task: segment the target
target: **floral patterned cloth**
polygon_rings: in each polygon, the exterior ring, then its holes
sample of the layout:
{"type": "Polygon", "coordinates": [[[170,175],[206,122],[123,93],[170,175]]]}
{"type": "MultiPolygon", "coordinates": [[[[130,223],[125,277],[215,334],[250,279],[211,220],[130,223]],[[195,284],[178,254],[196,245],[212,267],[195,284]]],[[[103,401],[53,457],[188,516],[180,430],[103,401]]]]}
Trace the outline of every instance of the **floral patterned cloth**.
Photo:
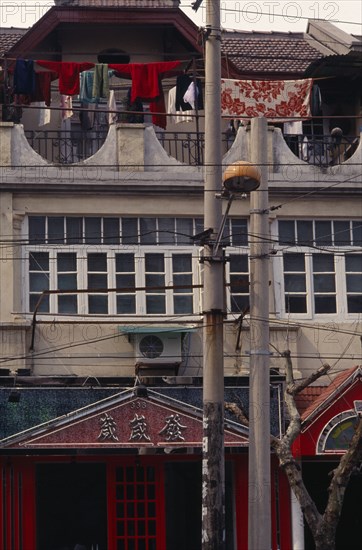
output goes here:
{"type": "Polygon", "coordinates": [[[308,118],[311,116],[310,103],[310,97],[314,79],[292,80],[268,81],[222,79],[221,84],[221,107],[222,115],[245,119],[263,116],[271,121],[282,122],[291,118],[308,118]]]}

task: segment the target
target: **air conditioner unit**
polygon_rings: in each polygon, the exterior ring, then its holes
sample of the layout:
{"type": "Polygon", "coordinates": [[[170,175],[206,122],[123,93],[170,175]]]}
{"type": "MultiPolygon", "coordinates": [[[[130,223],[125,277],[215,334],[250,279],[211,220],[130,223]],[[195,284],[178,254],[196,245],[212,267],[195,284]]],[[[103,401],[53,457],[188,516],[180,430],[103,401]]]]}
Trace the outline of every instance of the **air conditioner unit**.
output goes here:
{"type": "Polygon", "coordinates": [[[166,333],[150,334],[138,334],[135,338],[135,355],[136,363],[152,364],[173,363],[180,363],[182,359],[181,337],[181,333],[164,332],[166,333]]]}

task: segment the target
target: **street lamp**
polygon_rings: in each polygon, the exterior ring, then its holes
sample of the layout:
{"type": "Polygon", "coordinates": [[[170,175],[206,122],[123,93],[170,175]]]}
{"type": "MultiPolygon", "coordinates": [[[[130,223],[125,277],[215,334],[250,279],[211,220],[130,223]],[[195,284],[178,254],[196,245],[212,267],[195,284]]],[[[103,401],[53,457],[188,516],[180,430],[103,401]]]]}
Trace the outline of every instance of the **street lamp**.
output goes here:
{"type": "Polygon", "coordinates": [[[237,161],[227,167],[223,175],[223,185],[225,189],[231,193],[249,193],[255,190],[260,186],[261,174],[259,170],[252,163],[244,161],[237,161]]]}

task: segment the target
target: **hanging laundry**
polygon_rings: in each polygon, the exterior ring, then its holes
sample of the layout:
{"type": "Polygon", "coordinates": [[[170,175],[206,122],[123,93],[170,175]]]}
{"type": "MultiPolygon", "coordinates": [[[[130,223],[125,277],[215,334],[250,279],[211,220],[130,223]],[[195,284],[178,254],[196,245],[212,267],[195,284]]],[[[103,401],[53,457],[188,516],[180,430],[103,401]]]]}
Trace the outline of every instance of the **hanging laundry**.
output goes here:
{"type": "Polygon", "coordinates": [[[125,97],[121,101],[121,111],[125,111],[120,115],[120,122],[127,123],[144,123],[143,107],[142,100],[136,99],[132,104],[131,99],[131,88],[129,88],[125,97]]]}
{"type": "Polygon", "coordinates": [[[223,116],[230,115],[234,117],[251,118],[262,116],[267,118],[271,121],[280,122],[296,117],[305,118],[311,118],[310,101],[311,91],[313,83],[312,79],[295,80],[263,81],[222,79],[221,84],[221,108],[223,116]]]}
{"type": "Polygon", "coordinates": [[[35,62],[40,66],[57,73],[59,80],[59,92],[63,95],[70,95],[68,96],[78,95],[80,90],[80,78],[79,76],[82,71],[88,70],[94,67],[94,63],[86,62],[62,62],[38,60],[35,62]]]}
{"type": "Polygon", "coordinates": [[[174,116],[170,117],[171,121],[177,124],[184,122],[192,122],[196,119],[192,115],[196,115],[196,111],[192,110],[186,111],[176,111],[176,86],[175,86],[169,90],[168,97],[168,106],[167,113],[174,116]]]}
{"type": "Polygon", "coordinates": [[[72,103],[72,97],[69,95],[61,95],[60,100],[61,113],[61,117],[62,121],[63,121],[73,116],[72,103]]]}
{"type": "Polygon", "coordinates": [[[93,97],[100,98],[108,98],[109,94],[109,79],[113,72],[109,72],[107,64],[96,64],[94,70],[94,76],[92,93],[93,97]]]}
{"type": "Polygon", "coordinates": [[[35,89],[35,80],[34,61],[32,60],[17,59],[15,64],[14,75],[14,94],[19,94],[30,95],[34,93],[35,89]]]}
{"type": "Polygon", "coordinates": [[[51,82],[57,79],[58,77],[57,73],[53,72],[42,71],[35,73],[35,89],[34,93],[31,97],[31,102],[45,102],[46,106],[50,106],[51,102],[51,82]]]}
{"type": "Polygon", "coordinates": [[[122,78],[132,78],[132,85],[131,102],[134,102],[137,98],[143,100],[152,100],[160,97],[160,79],[168,72],[178,67],[182,63],[179,61],[171,61],[169,62],[156,62],[143,64],[139,63],[129,64],[109,64],[109,68],[113,68],[116,72],[115,76],[122,78]]]}
{"type": "Polygon", "coordinates": [[[117,105],[115,97],[115,93],[114,90],[111,90],[109,96],[107,107],[108,113],[108,124],[109,126],[117,122],[118,116],[116,110],[117,112],[117,105]]]}
{"type": "Polygon", "coordinates": [[[34,106],[39,108],[39,112],[38,127],[41,127],[50,123],[51,119],[51,110],[47,107],[45,102],[44,101],[40,101],[38,102],[34,102],[34,106]]]}
{"type": "Polygon", "coordinates": [[[292,121],[284,122],[283,127],[283,134],[292,135],[302,135],[303,133],[303,125],[302,121],[300,121],[294,120],[296,121],[292,121]]]}
{"type": "Polygon", "coordinates": [[[160,96],[154,101],[150,102],[150,111],[152,114],[152,123],[157,126],[165,130],[167,125],[166,108],[164,95],[161,82],[159,82],[160,96]]]}
{"type": "Polygon", "coordinates": [[[196,84],[197,94],[195,88],[195,84],[193,79],[189,74],[184,74],[178,76],[176,80],[176,111],[188,111],[196,108],[196,99],[197,101],[197,106],[198,110],[202,110],[204,108],[203,103],[203,98],[201,81],[198,79],[196,79],[196,84]]]}
{"type": "Polygon", "coordinates": [[[316,83],[312,88],[311,97],[311,111],[313,116],[321,116],[322,114],[322,100],[320,88],[316,83]]]}

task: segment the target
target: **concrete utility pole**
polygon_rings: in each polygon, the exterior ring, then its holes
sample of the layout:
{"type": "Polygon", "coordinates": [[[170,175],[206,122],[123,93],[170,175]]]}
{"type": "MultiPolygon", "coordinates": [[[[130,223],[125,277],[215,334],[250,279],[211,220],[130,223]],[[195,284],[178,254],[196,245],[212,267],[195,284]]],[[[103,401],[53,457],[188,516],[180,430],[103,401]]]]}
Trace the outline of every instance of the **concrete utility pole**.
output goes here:
{"type": "Polygon", "coordinates": [[[248,537],[250,550],[271,550],[271,507],[270,464],[270,365],[269,342],[269,226],[269,213],[267,155],[268,147],[267,122],[263,117],[251,120],[251,162],[259,168],[261,175],[260,189],[251,194],[250,229],[250,336],[250,382],[249,405],[249,476],[248,537]]]}
{"type": "Polygon", "coordinates": [[[220,18],[220,0],[207,0],[206,5],[205,96],[205,168],[204,213],[205,230],[212,229],[210,238],[204,247],[204,300],[203,304],[204,316],[203,375],[203,426],[202,499],[202,550],[222,550],[225,546],[224,495],[225,490],[224,471],[224,372],[223,349],[224,295],[224,264],[222,248],[214,246],[222,220],[222,201],[215,198],[215,194],[222,187],[221,120],[221,41],[220,18]]]}

